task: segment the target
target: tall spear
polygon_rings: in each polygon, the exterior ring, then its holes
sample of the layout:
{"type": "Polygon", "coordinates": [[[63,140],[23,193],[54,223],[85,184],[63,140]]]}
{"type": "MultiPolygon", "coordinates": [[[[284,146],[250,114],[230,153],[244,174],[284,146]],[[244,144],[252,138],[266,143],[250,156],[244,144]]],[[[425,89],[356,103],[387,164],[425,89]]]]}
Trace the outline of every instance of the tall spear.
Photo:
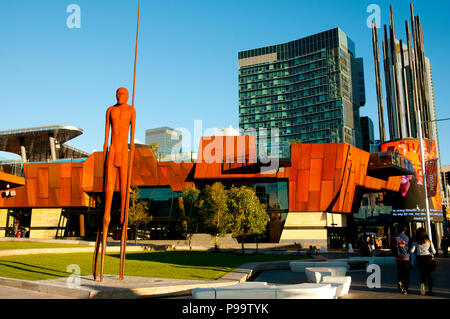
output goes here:
{"type": "MultiPolygon", "coordinates": [[[[134,152],[134,132],[131,132],[130,153],[129,152],[128,163],[127,186],[126,190],[127,190],[125,205],[124,220],[122,227],[122,232],[124,239],[121,244],[120,269],[120,279],[124,280],[124,265],[125,261],[127,236],[128,221],[129,199],[131,179],[132,166],[133,162],[134,152]]],[[[138,42],[139,28],[140,6],[140,0],[138,2],[137,30],[136,33],[136,46],[135,51],[134,70],[133,83],[132,102],[132,106],[134,109],[135,93],[135,87],[137,58],[138,42]]]]}

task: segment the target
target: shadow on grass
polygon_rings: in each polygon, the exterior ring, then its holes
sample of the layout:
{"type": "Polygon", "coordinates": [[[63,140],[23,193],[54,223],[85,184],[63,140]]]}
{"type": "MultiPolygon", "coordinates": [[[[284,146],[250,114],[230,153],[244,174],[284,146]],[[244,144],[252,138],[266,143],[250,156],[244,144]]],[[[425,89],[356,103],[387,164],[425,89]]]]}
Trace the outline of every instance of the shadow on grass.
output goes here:
{"type": "MultiPolygon", "coordinates": [[[[126,260],[157,262],[183,266],[202,267],[212,267],[213,270],[216,267],[222,267],[235,268],[245,263],[252,262],[279,261],[292,259],[293,260],[298,258],[289,256],[253,255],[243,255],[238,253],[220,252],[188,251],[170,251],[168,252],[131,253],[127,253],[126,260]]],[[[111,257],[116,258],[120,258],[120,254],[107,254],[111,257]]]]}
{"type": "Polygon", "coordinates": [[[62,277],[66,277],[70,275],[69,273],[55,269],[38,266],[33,265],[20,262],[12,261],[2,261],[1,263],[0,261],[0,266],[2,266],[26,272],[30,272],[38,274],[45,275],[57,278],[62,277]]]}

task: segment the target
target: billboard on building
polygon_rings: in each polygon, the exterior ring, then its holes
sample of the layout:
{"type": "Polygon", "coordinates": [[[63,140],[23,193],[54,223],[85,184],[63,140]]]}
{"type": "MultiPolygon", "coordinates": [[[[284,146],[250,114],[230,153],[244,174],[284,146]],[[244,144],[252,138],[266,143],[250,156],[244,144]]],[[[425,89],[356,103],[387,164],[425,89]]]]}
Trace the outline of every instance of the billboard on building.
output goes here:
{"type": "Polygon", "coordinates": [[[434,141],[427,139],[423,139],[424,148],[425,174],[422,170],[420,150],[420,141],[417,139],[404,139],[385,143],[381,145],[381,151],[391,151],[398,152],[411,161],[414,167],[414,175],[403,175],[399,193],[393,193],[385,195],[385,204],[392,207],[392,213],[393,217],[406,217],[407,220],[414,221],[426,221],[426,215],[425,196],[424,187],[424,175],[426,179],[431,221],[442,221],[443,219],[439,179],[439,175],[437,163],[437,156],[436,145],[434,141]]]}

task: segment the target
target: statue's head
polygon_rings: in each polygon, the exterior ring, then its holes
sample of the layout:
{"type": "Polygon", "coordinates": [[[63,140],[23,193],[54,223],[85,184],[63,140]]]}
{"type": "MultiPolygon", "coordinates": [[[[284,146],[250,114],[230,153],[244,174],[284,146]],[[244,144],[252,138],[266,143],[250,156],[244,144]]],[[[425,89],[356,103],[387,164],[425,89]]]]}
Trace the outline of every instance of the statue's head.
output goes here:
{"type": "Polygon", "coordinates": [[[117,103],[120,104],[124,104],[128,101],[129,95],[129,93],[127,89],[123,87],[119,87],[121,88],[117,89],[116,94],[117,103]]]}

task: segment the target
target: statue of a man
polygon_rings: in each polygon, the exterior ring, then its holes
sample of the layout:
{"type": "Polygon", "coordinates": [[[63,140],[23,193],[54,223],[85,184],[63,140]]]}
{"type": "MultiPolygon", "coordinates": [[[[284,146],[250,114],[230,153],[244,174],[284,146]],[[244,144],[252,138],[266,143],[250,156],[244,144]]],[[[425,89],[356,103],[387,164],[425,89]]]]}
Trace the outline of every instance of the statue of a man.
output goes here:
{"type": "MultiPolygon", "coordinates": [[[[120,224],[122,228],[121,240],[120,269],[119,279],[123,280],[123,269],[127,236],[127,228],[128,196],[132,161],[134,154],[134,137],[136,113],[135,108],[127,103],[129,96],[128,89],[121,87],[116,92],[117,104],[111,106],[107,109],[106,116],[105,139],[103,150],[103,156],[105,165],[104,174],[105,182],[104,186],[105,198],[105,203],[102,230],[102,251],[101,260],[100,281],[103,281],[103,275],[105,252],[108,231],[108,227],[111,219],[111,207],[117,176],[119,178],[121,205],[120,224]],[[128,151],[128,135],[131,126],[131,131],[129,143],[130,147],[130,151],[128,151]],[[111,126],[111,143],[109,146],[109,134],[111,126]]],[[[93,269],[94,281],[96,278],[100,231],[97,235],[96,249],[94,255],[93,269]]]]}

